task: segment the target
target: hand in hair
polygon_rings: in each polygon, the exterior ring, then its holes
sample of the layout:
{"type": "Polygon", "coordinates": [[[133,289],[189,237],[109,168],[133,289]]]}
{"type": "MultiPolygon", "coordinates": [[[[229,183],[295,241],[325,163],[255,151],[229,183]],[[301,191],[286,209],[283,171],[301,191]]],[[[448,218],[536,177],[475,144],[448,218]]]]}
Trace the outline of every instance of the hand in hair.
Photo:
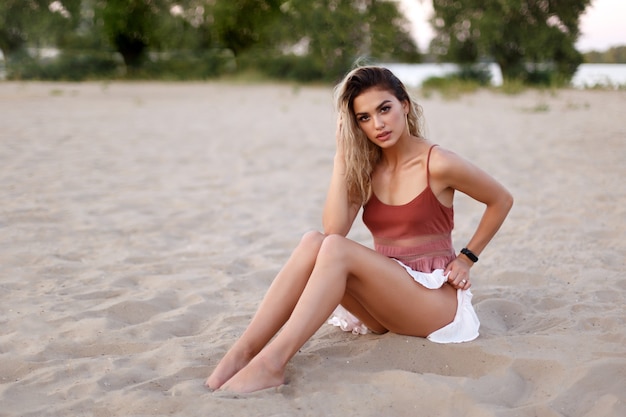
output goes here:
{"type": "Polygon", "coordinates": [[[342,124],[342,116],[340,113],[337,118],[336,129],[335,138],[336,136],[336,143],[337,151],[338,153],[342,151],[342,138],[341,134],[342,124]]]}

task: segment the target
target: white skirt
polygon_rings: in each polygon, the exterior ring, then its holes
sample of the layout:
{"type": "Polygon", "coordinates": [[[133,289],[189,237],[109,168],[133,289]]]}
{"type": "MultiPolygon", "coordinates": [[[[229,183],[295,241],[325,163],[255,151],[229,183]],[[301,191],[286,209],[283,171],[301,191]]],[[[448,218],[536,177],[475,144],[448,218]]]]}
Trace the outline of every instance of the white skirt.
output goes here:
{"type": "MultiPolygon", "coordinates": [[[[479,320],[471,303],[472,298],[472,294],[470,290],[463,290],[457,289],[457,310],[454,318],[452,322],[427,336],[430,341],[438,343],[459,343],[473,340],[478,337],[480,324],[479,320]]],[[[352,314],[340,305],[335,310],[328,321],[329,324],[340,327],[343,331],[349,331],[355,334],[366,334],[370,330],[352,314]]],[[[447,281],[447,277],[443,273],[443,269],[437,269],[431,273],[425,273],[416,271],[399,261],[396,261],[403,266],[416,282],[429,289],[436,289],[441,287],[447,281]]]]}

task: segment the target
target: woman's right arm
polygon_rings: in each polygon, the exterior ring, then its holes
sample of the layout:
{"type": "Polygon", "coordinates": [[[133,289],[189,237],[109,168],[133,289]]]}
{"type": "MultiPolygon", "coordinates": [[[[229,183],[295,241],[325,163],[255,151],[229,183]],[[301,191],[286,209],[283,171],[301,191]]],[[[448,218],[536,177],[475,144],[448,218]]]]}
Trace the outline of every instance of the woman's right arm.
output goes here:
{"type": "Polygon", "coordinates": [[[360,208],[360,204],[350,203],[345,175],[346,170],[345,165],[345,160],[343,155],[342,130],[342,117],[346,116],[338,115],[335,135],[336,141],[336,153],[334,159],[333,170],[322,217],[323,230],[326,235],[335,234],[346,236],[350,230],[360,208]]]}
{"type": "Polygon", "coordinates": [[[325,235],[336,234],[344,236],[348,234],[360,207],[358,204],[352,203],[349,200],[347,187],[345,179],[345,165],[343,156],[338,152],[335,156],[332,176],[324,207],[322,219],[323,228],[325,235]]]}

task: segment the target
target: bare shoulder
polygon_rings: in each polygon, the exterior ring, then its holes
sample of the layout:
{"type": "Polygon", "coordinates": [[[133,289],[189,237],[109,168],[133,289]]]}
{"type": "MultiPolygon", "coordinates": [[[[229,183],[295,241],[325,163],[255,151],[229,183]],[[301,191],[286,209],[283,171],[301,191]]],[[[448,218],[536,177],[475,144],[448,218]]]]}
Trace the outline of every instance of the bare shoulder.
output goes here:
{"type": "Polygon", "coordinates": [[[451,175],[460,174],[468,169],[472,169],[474,165],[464,158],[453,151],[439,146],[434,146],[431,152],[429,167],[430,175],[435,178],[445,178],[451,175]]]}
{"type": "Polygon", "coordinates": [[[486,203],[493,201],[501,196],[505,196],[509,195],[508,191],[494,178],[489,174],[468,160],[452,151],[439,147],[435,147],[432,152],[430,163],[431,186],[435,191],[439,190],[444,193],[446,189],[452,189],[460,191],[481,202],[486,203]]]}

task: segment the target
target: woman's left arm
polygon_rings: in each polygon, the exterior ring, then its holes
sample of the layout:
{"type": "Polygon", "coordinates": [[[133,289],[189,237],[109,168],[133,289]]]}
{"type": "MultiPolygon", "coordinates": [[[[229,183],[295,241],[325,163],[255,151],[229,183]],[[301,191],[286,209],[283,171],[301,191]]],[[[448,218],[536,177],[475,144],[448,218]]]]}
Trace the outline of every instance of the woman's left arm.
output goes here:
{"type": "MultiPolygon", "coordinates": [[[[513,204],[513,198],[510,192],[501,184],[491,176],[473,164],[452,152],[438,149],[431,162],[431,174],[439,187],[447,187],[459,191],[480,202],[485,204],[485,210],[475,232],[465,247],[478,257],[502,225],[513,204]]],[[[469,277],[469,269],[474,263],[466,254],[459,254],[456,259],[448,265],[445,272],[449,273],[447,281],[457,288],[468,289],[471,285],[469,277]]]]}

